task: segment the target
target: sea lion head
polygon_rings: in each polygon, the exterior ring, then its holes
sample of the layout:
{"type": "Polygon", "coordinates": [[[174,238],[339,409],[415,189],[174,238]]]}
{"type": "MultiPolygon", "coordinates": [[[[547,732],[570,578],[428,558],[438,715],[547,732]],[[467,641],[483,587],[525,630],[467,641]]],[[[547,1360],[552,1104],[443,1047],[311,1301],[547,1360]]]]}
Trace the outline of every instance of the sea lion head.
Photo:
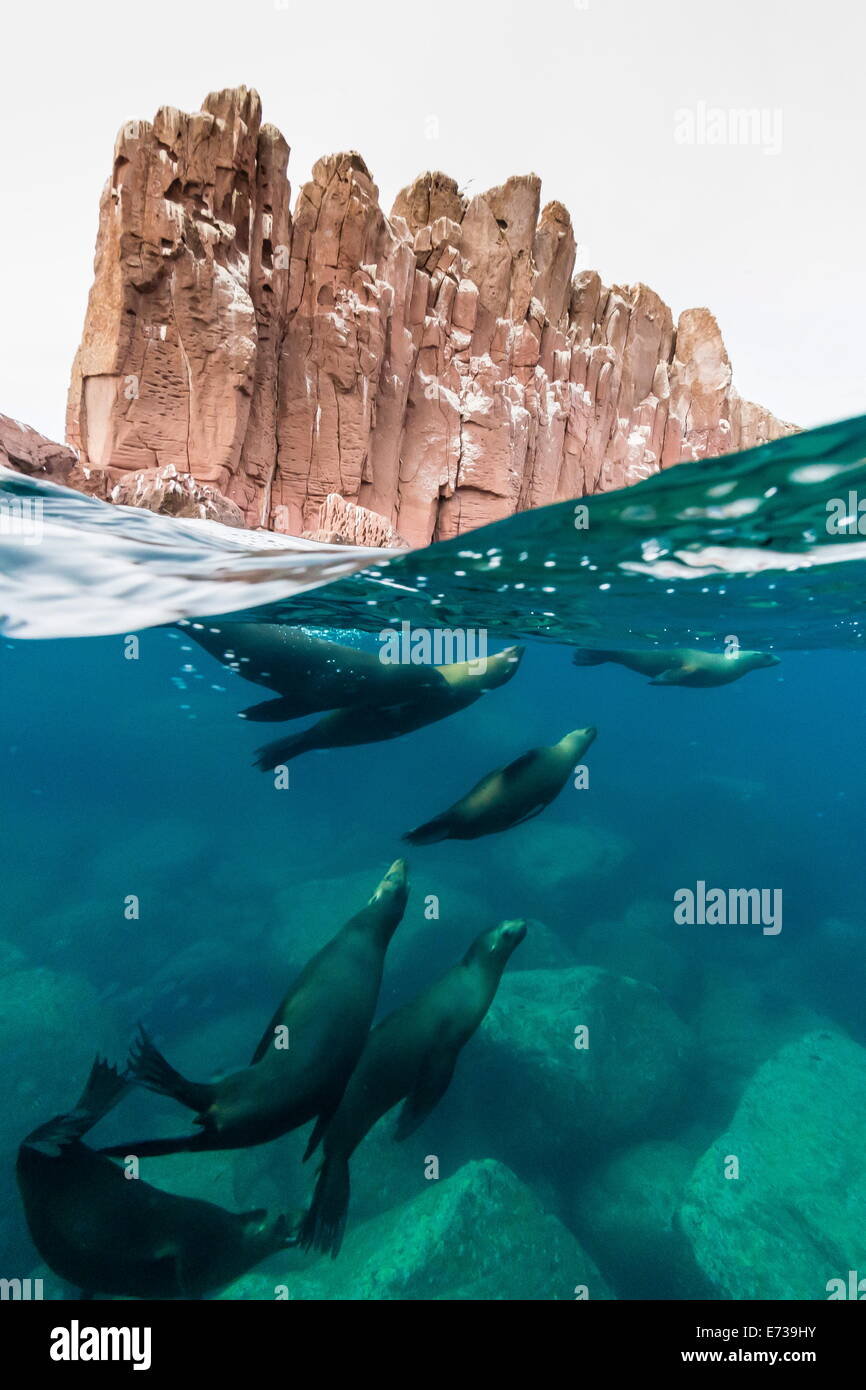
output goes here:
{"type": "Polygon", "coordinates": [[[436,670],[453,690],[476,687],[484,691],[496,688],[510,680],[519,667],[525,648],[517,644],[492,655],[482,654],[470,660],[438,666],[436,670]]]}
{"type": "Polygon", "coordinates": [[[282,1213],[271,1215],[266,1209],[255,1209],[242,1214],[245,1240],[253,1252],[258,1253],[260,1259],[266,1254],[297,1245],[300,1225],[303,1218],[303,1212],[298,1212],[290,1216],[282,1213]]]}
{"type": "Polygon", "coordinates": [[[405,859],[400,858],[393,863],[381,880],[369,900],[369,905],[386,902],[402,915],[408,896],[409,887],[408,880],[408,866],[405,859]]]}
{"type": "Polygon", "coordinates": [[[518,670],[526,648],[519,645],[514,645],[487,657],[482,683],[485,690],[496,688],[510,680],[518,670]]]}
{"type": "Polygon", "coordinates": [[[780,658],[769,652],[757,651],[746,651],[741,653],[741,656],[746,658],[753,667],[768,667],[776,665],[780,663],[780,658]]]}
{"type": "Polygon", "coordinates": [[[587,726],[572,731],[564,736],[556,746],[564,752],[571,758],[578,758],[583,755],[595,739],[597,735],[597,728],[593,726],[587,726]]]}
{"type": "Polygon", "coordinates": [[[474,941],[465,958],[465,964],[475,960],[489,963],[491,958],[503,969],[514,950],[525,938],[527,931],[527,922],[523,919],[512,919],[504,921],[497,926],[483,933],[474,941]]]}

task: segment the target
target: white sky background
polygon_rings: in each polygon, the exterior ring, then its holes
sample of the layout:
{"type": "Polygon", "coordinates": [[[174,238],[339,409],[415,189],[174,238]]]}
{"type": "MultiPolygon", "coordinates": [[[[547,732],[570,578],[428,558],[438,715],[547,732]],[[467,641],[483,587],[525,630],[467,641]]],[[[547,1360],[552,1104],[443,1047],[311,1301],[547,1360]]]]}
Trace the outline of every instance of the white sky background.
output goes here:
{"type": "Polygon", "coordinates": [[[675,310],[706,304],[719,318],[741,394],[806,427],[866,410],[866,257],[864,253],[866,102],[864,9],[853,0],[726,0],[438,0],[431,6],[412,0],[252,0],[131,4],[118,0],[18,2],[5,5],[0,29],[3,154],[0,410],[61,440],[70,365],[80,336],[91,277],[100,190],[110,171],[115,133],[128,118],[151,118],[162,103],[194,111],[209,90],[245,83],[260,90],[265,120],[280,127],[292,148],[289,170],[294,195],[320,155],[355,147],[368,162],[387,212],[397,190],[426,168],[443,169],[473,194],[518,173],[536,171],[543,179],[542,201],[561,200],[572,214],[584,266],[598,269],[607,284],[645,281],[675,310]],[[701,104],[782,112],[781,152],[770,156],[759,146],[686,146],[674,141],[675,112],[701,104]]]}

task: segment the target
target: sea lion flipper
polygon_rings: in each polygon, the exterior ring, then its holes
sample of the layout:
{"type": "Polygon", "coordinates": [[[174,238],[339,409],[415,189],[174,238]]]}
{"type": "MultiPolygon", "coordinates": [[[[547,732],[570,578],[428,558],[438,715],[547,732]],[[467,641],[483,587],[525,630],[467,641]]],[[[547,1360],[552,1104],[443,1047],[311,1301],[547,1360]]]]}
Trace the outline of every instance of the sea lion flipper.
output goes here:
{"type": "Polygon", "coordinates": [[[446,812],[404,834],[401,838],[406,842],[417,845],[423,845],[433,843],[448,838],[451,824],[451,812],[446,812]]]}
{"type": "Polygon", "coordinates": [[[209,1108],[214,1098],[214,1088],[211,1084],[190,1082],[170,1065],[155,1046],[142,1026],[130,1052],[130,1070],[135,1080],[148,1089],[171,1098],[200,1114],[209,1108]]]}
{"type": "Polygon", "coordinates": [[[303,1157],[302,1162],[306,1162],[316,1150],[327,1127],[337,1107],[332,1105],[327,1110],[323,1110],[318,1116],[308,1141],[303,1157]]]}
{"type": "Polygon", "coordinates": [[[681,683],[682,676],[695,668],[685,664],[681,666],[668,668],[653,678],[648,683],[653,686],[675,684],[681,683]]]}
{"type": "Polygon", "coordinates": [[[245,719],[252,722],[279,722],[298,717],[296,702],[286,697],[282,696],[277,698],[261,702],[249,707],[241,712],[245,719]]]}
{"type": "Polygon", "coordinates": [[[512,827],[518,825],[523,824],[541,814],[549,803],[545,801],[534,807],[523,816],[512,823],[512,827]]]}
{"type": "Polygon", "coordinates": [[[592,666],[617,660],[619,653],[615,650],[609,650],[585,648],[578,648],[573,651],[573,664],[580,666],[592,666]]]}
{"type": "Polygon", "coordinates": [[[310,731],[305,729],[299,733],[275,740],[257,749],[253,766],[266,773],[272,773],[278,764],[286,763],[296,756],[306,748],[310,731]]]}
{"type": "Polygon", "coordinates": [[[395,1141],[400,1142],[411,1136],[429,1115],[443,1097],[449,1086],[455,1069],[459,1049],[435,1047],[425,1059],[412,1087],[401,1108],[394,1134],[395,1141]]]}
{"type": "Polygon", "coordinates": [[[499,775],[507,781],[517,777],[525,771],[537,760],[538,754],[536,750],[529,750],[516,759],[511,763],[502,768],[499,775]]]}
{"type": "Polygon", "coordinates": [[[127,1075],[98,1055],[94,1062],[86,1085],[75,1107],[64,1115],[56,1116],[29,1135],[25,1143],[37,1142],[41,1146],[51,1146],[59,1150],[80,1139],[106,1114],[114,1107],[131,1086],[127,1075]]]}
{"type": "Polygon", "coordinates": [[[152,1140],[129,1141],[100,1148],[96,1152],[107,1157],[122,1158],[133,1155],[137,1158],[156,1157],[185,1152],[197,1152],[219,1147],[218,1143],[211,1143],[208,1134],[199,1133],[194,1135],[152,1140]]]}

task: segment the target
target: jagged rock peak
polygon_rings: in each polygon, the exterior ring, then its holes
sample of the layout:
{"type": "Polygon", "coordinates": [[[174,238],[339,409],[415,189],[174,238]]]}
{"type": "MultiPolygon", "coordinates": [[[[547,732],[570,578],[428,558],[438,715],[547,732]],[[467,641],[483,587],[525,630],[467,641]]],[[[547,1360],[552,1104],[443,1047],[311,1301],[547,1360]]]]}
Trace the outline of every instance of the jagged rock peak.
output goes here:
{"type": "Polygon", "coordinates": [[[425,545],[528,507],[624,485],[675,463],[761,443],[793,428],[737,396],[718,324],[705,308],[685,312],[675,327],[669,308],[646,285],[604,287],[595,271],[574,275],[576,240],[568,210],[555,200],[542,207],[540,179],[528,173],[470,197],[443,171],[426,172],[402,189],[386,217],[372,174],[359,152],[340,152],[318,160],[291,210],[287,142],[273,125],[262,125],[259,94],[242,86],[210,94],[196,114],[162,106],[152,123],[131,120],[119,134],[112,171],[101,200],[92,291],[70,386],[67,433],[87,475],[107,496],[127,474],[172,466],[239,506],[246,523],[295,534],[319,530],[321,508],[333,497],[383,519],[366,531],[425,545]]]}

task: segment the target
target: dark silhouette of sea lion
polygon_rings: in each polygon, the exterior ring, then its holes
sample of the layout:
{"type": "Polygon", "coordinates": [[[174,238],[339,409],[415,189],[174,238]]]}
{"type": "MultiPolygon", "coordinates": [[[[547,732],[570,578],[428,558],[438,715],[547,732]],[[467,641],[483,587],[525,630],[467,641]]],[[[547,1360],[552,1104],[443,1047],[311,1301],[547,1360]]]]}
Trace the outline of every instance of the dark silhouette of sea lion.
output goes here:
{"type": "Polygon", "coordinates": [[[653,685],[676,685],[698,688],[721,686],[739,679],[753,670],[778,664],[780,659],[771,653],[754,650],[739,650],[729,655],[685,648],[662,650],[614,649],[608,650],[581,648],[574,651],[573,662],[579,666],[591,666],[612,662],[652,677],[649,683],[653,685]]]}
{"type": "Polygon", "coordinates": [[[435,669],[444,677],[444,686],[435,688],[404,702],[382,706],[374,705],[335,710],[307,729],[272,742],[259,749],[254,764],[265,772],[307,751],[364,744],[392,739],[438,721],[471,705],[487,692],[509,681],[518,669],[524,652],[523,647],[511,647],[484,659],[482,670],[478,660],[439,666],[435,669]]]}
{"type": "Polygon", "coordinates": [[[318,1134],[334,1112],[365,1043],[374,1016],[387,946],[403,915],[408,894],[406,863],[398,859],[389,869],[369,901],[306,966],[274,1014],[248,1066],[211,1083],[194,1083],[181,1076],[160,1054],[143,1030],[130,1058],[131,1076],[149,1089],[171,1097],[195,1111],[199,1134],[113,1145],[99,1151],[114,1156],[150,1156],[178,1152],[246,1147],[270,1141],[316,1118],[318,1134]]]}
{"type": "Polygon", "coordinates": [[[570,773],[596,737],[596,728],[588,727],[572,731],[552,746],[533,749],[509,764],[485,776],[466,795],[444,812],[404,835],[404,839],[413,844],[427,844],[446,839],[471,839],[511,828],[538,815],[560,792],[570,773]]]}
{"type": "Polygon", "coordinates": [[[296,627],[271,623],[248,623],[219,620],[214,629],[185,625],[183,631],[224,665],[236,669],[243,678],[276,693],[278,697],[252,706],[242,712],[246,719],[257,722],[279,722],[326,710],[366,704],[393,704],[432,690],[448,688],[437,666],[382,662],[379,654],[313,636],[296,627]]]}
{"type": "Polygon", "coordinates": [[[263,1209],[236,1214],[209,1202],[167,1193],[136,1178],[128,1178],[122,1168],[81,1142],[83,1136],[114,1106],[128,1088],[130,1082],[107,1062],[97,1058],[82,1096],[73,1110],[35,1129],[20,1146],[17,1162],[17,1179],[31,1236],[40,1256],[59,1277],[81,1290],[83,1298],[100,1294],[154,1299],[197,1298],[230,1282],[273,1253],[298,1243],[291,1224],[283,1214],[271,1219],[263,1209]]]}
{"type": "Polygon", "coordinates": [[[404,1098],[394,1136],[399,1142],[413,1133],[438,1104],[449,1087],[460,1051],[480,1025],[493,1000],[508,959],[526,935],[525,921],[507,921],[477,937],[461,961],[415,1000],[392,1013],[374,1028],[338,1109],[321,1136],[324,1156],[311,1205],[300,1226],[300,1244],[338,1255],[343,1236],[350,1195],[349,1158],[372,1127],[389,1110],[404,1098]]]}

